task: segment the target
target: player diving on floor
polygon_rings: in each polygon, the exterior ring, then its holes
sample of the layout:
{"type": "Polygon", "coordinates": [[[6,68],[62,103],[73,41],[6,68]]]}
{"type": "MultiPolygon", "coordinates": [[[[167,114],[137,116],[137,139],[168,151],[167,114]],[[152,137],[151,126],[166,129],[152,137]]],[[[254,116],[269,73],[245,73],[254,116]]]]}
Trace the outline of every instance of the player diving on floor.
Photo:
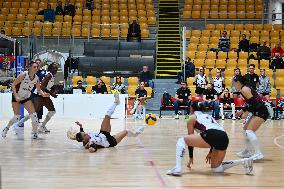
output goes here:
{"type": "Polygon", "coordinates": [[[101,124],[100,132],[98,133],[88,133],[84,131],[83,126],[79,121],[75,122],[80,128],[80,132],[69,130],[67,133],[67,137],[73,140],[75,140],[79,142],[82,142],[84,147],[90,151],[92,153],[97,151],[97,149],[102,148],[107,148],[116,146],[116,145],[123,140],[126,136],[131,137],[135,137],[142,133],[144,129],[144,126],[139,126],[135,131],[127,130],[127,129],[118,133],[117,134],[112,136],[110,133],[111,132],[111,128],[110,119],[116,108],[120,103],[119,98],[119,94],[115,92],[114,96],[114,100],[115,99],[113,104],[108,110],[106,113],[104,118],[101,124]]]}

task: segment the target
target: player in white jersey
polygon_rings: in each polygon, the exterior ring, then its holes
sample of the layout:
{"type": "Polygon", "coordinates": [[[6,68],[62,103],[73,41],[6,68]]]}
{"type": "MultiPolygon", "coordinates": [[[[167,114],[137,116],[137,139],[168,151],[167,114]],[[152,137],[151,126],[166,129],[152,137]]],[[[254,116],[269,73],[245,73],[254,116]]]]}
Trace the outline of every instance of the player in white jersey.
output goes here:
{"type": "Polygon", "coordinates": [[[38,77],[36,73],[38,69],[38,64],[34,62],[31,62],[29,66],[29,70],[22,73],[18,76],[12,84],[12,89],[13,93],[12,96],[12,106],[13,108],[14,116],[9,122],[7,126],[3,129],[2,136],[3,138],[6,137],[7,133],[9,129],[12,125],[20,120],[20,104],[23,104],[25,109],[27,110],[32,121],[32,137],[33,139],[37,139],[38,127],[39,122],[35,110],[34,106],[31,100],[31,90],[36,86],[37,91],[40,95],[44,96],[48,96],[50,95],[46,93],[41,90],[39,81],[38,77]]]}
{"type": "Polygon", "coordinates": [[[220,95],[221,95],[224,89],[224,79],[225,78],[221,77],[221,72],[218,68],[216,71],[216,76],[213,80],[214,89],[216,90],[218,98],[220,95]]]}
{"type": "MultiPolygon", "coordinates": [[[[56,114],[55,109],[52,101],[50,98],[50,96],[56,98],[57,96],[54,90],[52,90],[52,88],[54,85],[54,81],[56,73],[57,73],[58,67],[56,63],[53,63],[49,65],[47,71],[48,71],[46,75],[43,79],[41,83],[41,89],[45,92],[51,95],[47,97],[44,97],[35,91],[35,97],[34,101],[35,111],[38,112],[39,112],[42,106],[45,106],[47,108],[48,112],[44,120],[40,126],[39,127],[39,132],[42,133],[48,133],[50,132],[46,127],[47,122],[56,114]]],[[[16,128],[29,119],[29,116],[27,115],[18,122],[13,125],[16,128]]]]}
{"type": "Polygon", "coordinates": [[[237,165],[243,165],[245,169],[246,174],[251,174],[253,167],[253,160],[249,158],[241,159],[237,160],[223,161],[225,157],[226,152],[229,142],[228,136],[222,127],[217,123],[213,117],[207,114],[201,113],[204,107],[202,103],[197,101],[193,101],[190,108],[192,116],[191,115],[187,124],[188,132],[188,136],[179,138],[176,145],[176,166],[167,172],[168,175],[181,176],[182,174],[182,161],[184,154],[186,146],[188,146],[190,160],[187,166],[191,169],[191,164],[193,164],[193,147],[206,148],[211,148],[206,158],[206,163],[211,164],[211,169],[213,173],[221,173],[228,169],[237,165]],[[193,134],[195,129],[200,134],[193,134]]]}
{"type": "Polygon", "coordinates": [[[101,128],[99,133],[88,133],[84,132],[83,128],[81,123],[77,122],[75,123],[80,126],[80,132],[76,134],[75,132],[72,137],[68,136],[71,139],[77,140],[79,142],[83,142],[84,147],[89,150],[90,153],[95,152],[100,148],[104,148],[113,147],[117,145],[121,140],[127,136],[130,137],[135,137],[142,133],[144,129],[144,126],[138,127],[136,131],[126,130],[122,131],[118,133],[114,136],[111,136],[110,131],[111,133],[111,126],[110,122],[111,116],[114,112],[116,107],[120,103],[119,98],[119,94],[115,92],[114,97],[115,99],[114,103],[109,109],[106,114],[104,119],[101,124],[101,128]]]}
{"type": "Polygon", "coordinates": [[[197,96],[203,96],[203,94],[205,90],[205,89],[207,82],[208,84],[207,79],[204,68],[202,67],[199,68],[199,73],[195,76],[195,80],[194,84],[196,85],[196,90],[195,92],[197,96]]]}

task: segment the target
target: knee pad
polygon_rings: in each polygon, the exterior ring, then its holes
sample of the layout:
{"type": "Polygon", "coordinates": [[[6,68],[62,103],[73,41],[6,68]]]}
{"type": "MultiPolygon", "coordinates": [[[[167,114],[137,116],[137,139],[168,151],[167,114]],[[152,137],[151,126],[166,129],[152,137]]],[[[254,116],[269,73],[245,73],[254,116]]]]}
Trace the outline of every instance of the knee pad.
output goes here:
{"type": "Polygon", "coordinates": [[[47,114],[48,117],[53,117],[56,113],[56,111],[49,111],[47,114]]]}
{"type": "Polygon", "coordinates": [[[251,141],[252,140],[258,139],[257,138],[255,134],[254,131],[250,130],[246,130],[245,133],[246,131],[246,138],[251,141]]]}
{"type": "Polygon", "coordinates": [[[39,121],[38,120],[37,115],[38,114],[34,113],[29,115],[31,120],[32,120],[32,125],[38,125],[39,121]]]}
{"type": "Polygon", "coordinates": [[[14,115],[14,117],[12,119],[13,122],[17,122],[20,121],[20,117],[22,116],[19,115],[14,115]]]}
{"type": "Polygon", "coordinates": [[[223,173],[224,171],[224,169],[222,163],[217,167],[215,168],[211,168],[211,171],[214,173],[223,173]]]}

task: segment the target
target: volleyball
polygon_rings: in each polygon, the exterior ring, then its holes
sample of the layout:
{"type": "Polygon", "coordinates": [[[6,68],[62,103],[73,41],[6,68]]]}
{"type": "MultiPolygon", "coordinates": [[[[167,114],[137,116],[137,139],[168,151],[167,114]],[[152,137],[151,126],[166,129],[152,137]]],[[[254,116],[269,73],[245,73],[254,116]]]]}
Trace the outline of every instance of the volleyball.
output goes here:
{"type": "Polygon", "coordinates": [[[78,132],[75,128],[71,127],[70,127],[67,132],[67,137],[72,140],[76,140],[76,135],[78,132]]]}
{"type": "Polygon", "coordinates": [[[156,124],[157,118],[155,114],[149,113],[151,114],[146,114],[145,119],[146,124],[150,126],[152,126],[156,124]]]}

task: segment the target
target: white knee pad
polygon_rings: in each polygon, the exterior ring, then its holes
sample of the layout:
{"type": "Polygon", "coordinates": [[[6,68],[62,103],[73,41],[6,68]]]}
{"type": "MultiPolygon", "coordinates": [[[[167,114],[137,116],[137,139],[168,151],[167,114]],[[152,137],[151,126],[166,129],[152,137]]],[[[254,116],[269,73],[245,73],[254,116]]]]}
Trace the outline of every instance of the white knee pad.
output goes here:
{"type": "Polygon", "coordinates": [[[38,126],[39,122],[37,116],[37,115],[38,114],[34,113],[29,115],[32,121],[32,131],[33,133],[37,133],[38,126]]]}
{"type": "Polygon", "coordinates": [[[219,166],[215,168],[211,168],[211,171],[214,173],[223,173],[224,172],[224,168],[222,164],[219,165],[219,166]]]}
{"type": "Polygon", "coordinates": [[[49,111],[47,114],[48,117],[53,117],[56,113],[56,111],[49,111]]]}
{"type": "Polygon", "coordinates": [[[179,138],[176,144],[176,147],[179,147],[185,149],[185,145],[186,147],[184,139],[182,136],[181,138],[179,138]]]}

